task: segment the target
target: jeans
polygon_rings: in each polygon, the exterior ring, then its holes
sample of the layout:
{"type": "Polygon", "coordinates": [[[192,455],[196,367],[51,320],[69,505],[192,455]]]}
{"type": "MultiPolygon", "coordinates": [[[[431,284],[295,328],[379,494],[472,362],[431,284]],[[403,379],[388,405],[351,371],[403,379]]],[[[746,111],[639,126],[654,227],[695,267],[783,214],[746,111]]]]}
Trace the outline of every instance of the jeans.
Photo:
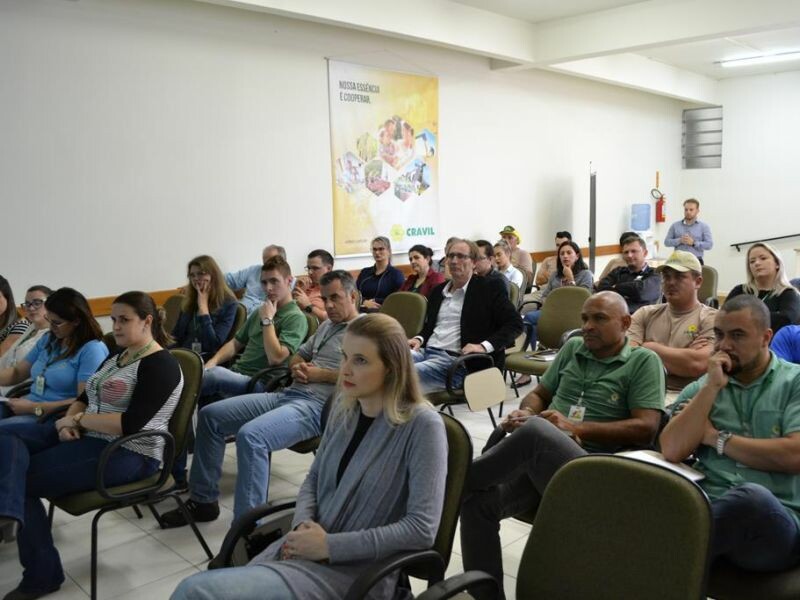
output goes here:
{"type": "Polygon", "coordinates": [[[219,495],[219,486],[227,436],[236,434],[237,464],[237,477],[234,504],[234,518],[266,502],[270,475],[270,453],[310,438],[320,435],[320,419],[324,402],[293,388],[289,388],[281,392],[252,394],[229,398],[207,406],[200,411],[190,481],[191,496],[194,501],[205,503],[216,501],[219,495]]]}
{"type": "MultiPolygon", "coordinates": [[[[425,347],[411,353],[419,378],[422,395],[446,389],[447,372],[454,361],[455,357],[440,349],[425,347]]],[[[452,383],[454,387],[460,388],[463,384],[465,373],[461,368],[455,375],[452,383]]]]}
{"type": "Polygon", "coordinates": [[[752,483],[746,483],[730,489],[722,496],[711,503],[714,528],[711,551],[712,560],[723,556],[740,568],[753,571],[781,571],[800,563],[800,530],[790,512],[766,487],[752,483]]]}
{"type": "Polygon", "coordinates": [[[464,570],[481,570],[495,577],[504,599],[501,546],[499,532],[501,520],[537,507],[548,483],[559,468],[574,458],[585,455],[586,451],[544,418],[532,417],[516,430],[473,460],[467,479],[465,499],[461,511],[461,540],[464,570]]]}
{"type": "Polygon", "coordinates": [[[246,566],[208,571],[195,574],[182,581],[173,593],[169,600],[294,600],[294,596],[282,577],[274,570],[268,567],[260,566],[246,566]]]}
{"type": "Polygon", "coordinates": [[[541,310],[534,310],[523,315],[523,320],[531,326],[530,347],[532,350],[536,350],[537,338],[537,325],[541,314],[541,310]]]}
{"type": "MultiPolygon", "coordinates": [[[[54,545],[50,525],[45,508],[40,498],[55,497],[94,489],[99,456],[109,442],[97,438],[84,437],[77,441],[59,442],[54,425],[51,423],[28,428],[16,435],[0,431],[0,515],[13,518],[20,521],[21,527],[17,540],[20,560],[24,570],[19,590],[32,593],[48,591],[58,587],[64,580],[60,557],[54,545]]],[[[146,478],[158,470],[158,461],[122,448],[111,455],[105,474],[106,485],[119,485],[146,478]]]]}

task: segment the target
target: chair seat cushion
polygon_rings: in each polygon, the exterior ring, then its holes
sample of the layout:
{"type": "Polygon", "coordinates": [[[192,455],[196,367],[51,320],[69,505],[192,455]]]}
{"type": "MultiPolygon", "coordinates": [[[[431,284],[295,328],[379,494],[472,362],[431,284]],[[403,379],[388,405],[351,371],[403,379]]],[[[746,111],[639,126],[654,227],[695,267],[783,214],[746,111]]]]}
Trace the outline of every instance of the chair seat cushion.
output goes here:
{"type": "Polygon", "coordinates": [[[302,441],[290,447],[289,449],[297,453],[306,454],[313,452],[318,448],[321,438],[322,437],[317,437],[302,441]]]}
{"type": "Polygon", "coordinates": [[[432,405],[437,406],[445,404],[458,404],[465,403],[466,401],[462,394],[458,396],[454,396],[450,394],[445,390],[437,391],[426,394],[426,398],[432,405]]]}
{"type": "Polygon", "coordinates": [[[523,352],[510,353],[506,358],[505,367],[508,371],[512,371],[518,373],[536,376],[540,376],[544,374],[552,363],[552,361],[549,362],[531,359],[526,357],[533,356],[532,352],[523,352]]]}
{"type": "MultiPolygon", "coordinates": [[[[116,501],[103,498],[96,490],[92,490],[68,495],[61,498],[54,498],[50,499],[53,504],[60,509],[74,516],[81,515],[116,503],[116,501]]],[[[159,471],[153,475],[145,479],[128,484],[109,488],[109,492],[114,494],[129,493],[149,487],[156,483],[160,475],[159,471]]],[[[162,489],[167,489],[173,486],[174,482],[171,475],[162,489]]]]}

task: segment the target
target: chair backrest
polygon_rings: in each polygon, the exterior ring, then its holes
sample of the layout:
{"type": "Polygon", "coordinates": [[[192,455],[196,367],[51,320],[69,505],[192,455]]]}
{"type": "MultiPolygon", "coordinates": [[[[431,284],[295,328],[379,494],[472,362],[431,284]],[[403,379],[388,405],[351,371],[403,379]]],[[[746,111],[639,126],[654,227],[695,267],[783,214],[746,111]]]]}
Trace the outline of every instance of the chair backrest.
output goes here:
{"type": "Polygon", "coordinates": [[[225,341],[227,342],[233,339],[235,335],[245,322],[247,318],[247,311],[244,305],[240,303],[237,303],[235,319],[232,327],[225,341]]]}
{"type": "Polygon", "coordinates": [[[162,307],[164,310],[164,330],[168,333],[172,332],[178,320],[181,311],[181,307],[185,297],[180,294],[176,294],[167,298],[164,302],[162,307]]]}
{"type": "Polygon", "coordinates": [[[423,295],[412,292],[395,292],[386,297],[385,301],[380,307],[379,312],[394,317],[402,326],[408,338],[412,338],[420,332],[423,326],[427,307],[427,300],[423,295]]]}
{"type": "Polygon", "coordinates": [[[515,308],[519,309],[520,305],[520,301],[522,296],[520,288],[514,283],[509,281],[508,284],[509,301],[513,304],[515,308]]]}
{"type": "Polygon", "coordinates": [[[527,275],[526,287],[525,288],[525,293],[531,293],[533,284],[534,284],[537,265],[536,261],[532,259],[532,264],[531,271],[525,275],[527,275]]]}
{"type": "MultiPolygon", "coordinates": [[[[458,420],[444,413],[440,413],[445,425],[448,444],[448,465],[445,488],[444,504],[439,527],[433,547],[443,559],[446,567],[449,563],[461,506],[463,493],[467,473],[472,461],[473,452],[471,439],[464,427],[458,420]]],[[[424,569],[410,568],[407,572],[410,576],[426,579],[430,576],[424,569]]]]}
{"type": "Polygon", "coordinates": [[[718,273],[715,268],[707,265],[702,265],[702,274],[703,280],[700,288],[698,291],[698,298],[700,302],[705,304],[711,298],[716,299],[718,296],[718,273]]]}
{"type": "Polygon", "coordinates": [[[540,316],[537,326],[537,333],[538,341],[547,348],[557,348],[561,337],[565,331],[581,327],[581,310],[586,299],[590,296],[590,292],[586,288],[574,286],[557,288],[548,295],[542,307],[540,316]]]}
{"type": "Polygon", "coordinates": [[[573,460],[557,471],[547,486],[521,559],[516,594],[518,598],[541,598],[611,600],[623,598],[658,598],[662,600],[683,600],[704,598],[712,520],[708,498],[696,484],[670,470],[623,457],[604,455],[590,455],[573,460]]]}
{"type": "Polygon", "coordinates": [[[319,322],[318,318],[314,315],[309,313],[304,313],[306,317],[308,328],[304,341],[308,340],[309,338],[315,334],[319,326],[319,322]]]}
{"type": "Polygon", "coordinates": [[[177,456],[185,449],[188,439],[188,432],[198,399],[202,383],[203,371],[203,362],[199,354],[190,350],[177,348],[169,351],[178,360],[184,379],[183,389],[177,405],[170,420],[169,430],[175,441],[175,451],[177,456]]]}
{"type": "Polygon", "coordinates": [[[465,376],[463,389],[468,406],[473,412],[483,410],[501,403],[505,400],[506,394],[506,385],[501,371],[498,367],[493,367],[470,373],[465,376]]]}

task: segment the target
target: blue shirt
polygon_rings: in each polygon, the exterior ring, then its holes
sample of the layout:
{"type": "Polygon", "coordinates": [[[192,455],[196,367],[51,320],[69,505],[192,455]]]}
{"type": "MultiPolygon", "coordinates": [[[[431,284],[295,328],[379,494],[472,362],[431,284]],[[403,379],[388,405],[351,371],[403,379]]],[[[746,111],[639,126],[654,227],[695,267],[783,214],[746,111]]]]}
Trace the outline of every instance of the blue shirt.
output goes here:
{"type": "Polygon", "coordinates": [[[772,351],[780,358],[789,362],[800,364],[800,326],[796,325],[788,325],[781,328],[775,335],[772,341],[771,346],[772,351]]]}
{"type": "Polygon", "coordinates": [[[713,245],[713,241],[710,226],[698,220],[688,226],[683,219],[672,224],[667,234],[664,242],[666,246],[674,247],[678,250],[689,252],[699,258],[703,257],[704,251],[712,249],[713,245]],[[689,234],[694,241],[694,245],[690,246],[680,242],[680,238],[685,234],[689,234]]]}
{"type": "Polygon", "coordinates": [[[25,397],[36,402],[55,401],[78,397],[78,384],[86,382],[108,355],[108,349],[102,341],[96,340],[89,341],[80,348],[75,355],[67,358],[57,359],[63,349],[59,346],[52,351],[48,351],[47,345],[52,335],[48,333],[40,338],[25,360],[31,364],[31,378],[33,382],[32,391],[25,397]],[[35,393],[36,380],[42,374],[46,380],[43,394],[35,393]]]}
{"type": "Polygon", "coordinates": [[[266,297],[261,285],[261,273],[262,265],[258,264],[246,268],[234,273],[229,273],[225,274],[225,279],[227,284],[232,290],[245,289],[245,293],[240,302],[245,306],[248,316],[263,303],[266,297]]]}

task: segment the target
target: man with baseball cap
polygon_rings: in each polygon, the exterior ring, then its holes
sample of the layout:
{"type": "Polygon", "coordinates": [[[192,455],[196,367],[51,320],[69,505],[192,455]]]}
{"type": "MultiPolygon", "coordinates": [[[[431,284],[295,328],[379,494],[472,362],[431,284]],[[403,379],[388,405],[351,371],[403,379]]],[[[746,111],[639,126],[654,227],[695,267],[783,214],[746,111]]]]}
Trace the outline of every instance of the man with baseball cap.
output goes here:
{"type": "Polygon", "coordinates": [[[515,267],[526,273],[528,283],[532,281],[533,273],[533,264],[531,256],[529,252],[519,247],[521,240],[521,235],[513,226],[509,225],[503,228],[499,233],[502,239],[508,244],[511,249],[511,264],[515,267]]]}
{"type": "Polygon", "coordinates": [[[649,348],[659,355],[667,371],[667,387],[672,390],[680,390],[706,372],[708,367],[708,360],[713,351],[714,343],[714,321],[717,310],[700,303],[697,293],[702,283],[702,268],[697,258],[689,252],[675,250],[664,264],[655,269],[662,277],[662,290],[667,302],[663,304],[643,306],[634,312],[628,335],[631,345],[649,348]]]}

